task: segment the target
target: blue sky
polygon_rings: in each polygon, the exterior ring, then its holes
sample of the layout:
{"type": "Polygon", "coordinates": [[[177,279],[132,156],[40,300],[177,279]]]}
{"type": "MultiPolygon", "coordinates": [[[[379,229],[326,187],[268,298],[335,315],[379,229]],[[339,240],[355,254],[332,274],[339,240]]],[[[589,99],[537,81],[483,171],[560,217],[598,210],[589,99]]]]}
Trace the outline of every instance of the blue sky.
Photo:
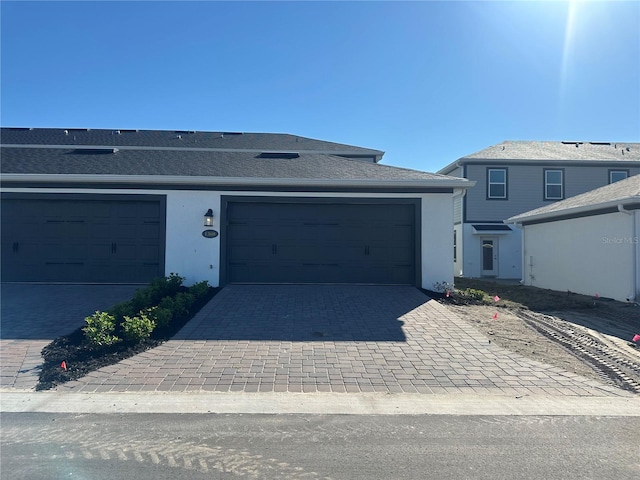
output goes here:
{"type": "Polygon", "coordinates": [[[283,132],[384,150],[383,163],[433,172],[458,158],[505,140],[563,140],[640,142],[640,1],[572,2],[203,2],[1,2],[1,120],[2,126],[80,128],[163,129],[262,132],[283,132]]]}

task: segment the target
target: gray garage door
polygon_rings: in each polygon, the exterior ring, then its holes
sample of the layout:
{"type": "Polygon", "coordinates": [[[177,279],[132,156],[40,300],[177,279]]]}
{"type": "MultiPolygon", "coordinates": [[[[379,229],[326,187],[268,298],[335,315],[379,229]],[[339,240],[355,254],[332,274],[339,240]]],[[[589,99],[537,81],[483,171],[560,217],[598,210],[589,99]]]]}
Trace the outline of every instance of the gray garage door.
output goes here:
{"type": "Polygon", "coordinates": [[[415,204],[346,204],[306,203],[231,203],[227,204],[227,274],[229,283],[358,283],[381,284],[415,284],[415,204]]]}
{"type": "Polygon", "coordinates": [[[2,199],[2,281],[129,283],[145,282],[163,274],[164,239],[163,214],[160,201],[110,200],[14,199],[2,199]]]}

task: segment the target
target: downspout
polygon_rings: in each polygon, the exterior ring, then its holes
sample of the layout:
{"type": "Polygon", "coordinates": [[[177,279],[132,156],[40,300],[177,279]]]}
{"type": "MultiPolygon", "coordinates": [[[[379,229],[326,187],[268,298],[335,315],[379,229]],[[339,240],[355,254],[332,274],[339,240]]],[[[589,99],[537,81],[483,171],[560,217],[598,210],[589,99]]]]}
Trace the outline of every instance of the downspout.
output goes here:
{"type": "Polygon", "coordinates": [[[638,295],[638,285],[640,281],[638,277],[639,273],[638,262],[638,223],[636,220],[636,212],[625,209],[623,204],[618,204],[617,207],[619,212],[629,215],[631,218],[632,227],[631,232],[635,236],[631,238],[632,254],[632,274],[631,283],[632,287],[630,295],[625,299],[629,302],[635,302],[638,295]]]}
{"type": "MultiPolygon", "coordinates": [[[[458,265],[461,265],[460,271],[459,275],[464,276],[464,268],[465,264],[464,259],[465,259],[464,250],[465,223],[464,221],[465,215],[465,206],[464,197],[466,196],[468,189],[464,188],[465,189],[454,189],[454,197],[459,195],[461,198],[460,205],[461,211],[460,236],[458,248],[458,265]]],[[[454,277],[456,272],[454,268],[454,277]]]]}
{"type": "MultiPolygon", "coordinates": [[[[526,246],[525,241],[524,226],[520,223],[516,223],[513,225],[520,230],[521,238],[521,277],[520,284],[526,285],[526,281],[527,271],[526,269],[527,265],[525,251],[526,253],[525,246],[526,246]]],[[[532,284],[532,282],[529,283],[532,284]]]]}

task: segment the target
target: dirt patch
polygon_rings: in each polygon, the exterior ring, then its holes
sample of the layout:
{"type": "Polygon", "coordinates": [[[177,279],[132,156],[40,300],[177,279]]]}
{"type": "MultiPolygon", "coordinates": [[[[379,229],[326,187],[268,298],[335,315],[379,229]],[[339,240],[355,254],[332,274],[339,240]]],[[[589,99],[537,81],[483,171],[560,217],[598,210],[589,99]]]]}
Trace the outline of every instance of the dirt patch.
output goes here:
{"type": "Polygon", "coordinates": [[[575,294],[571,292],[559,292],[514,284],[460,278],[455,280],[455,288],[447,294],[430,293],[475,327],[491,342],[531,359],[555,366],[582,376],[622,387],[619,381],[606,376],[576,352],[549,338],[530,326],[522,317],[525,312],[529,318],[552,317],[554,321],[563,323],[570,329],[583,332],[600,340],[604,344],[615,348],[632,361],[640,363],[640,347],[631,340],[635,334],[640,332],[640,308],[637,304],[619,302],[608,299],[575,294]]]}

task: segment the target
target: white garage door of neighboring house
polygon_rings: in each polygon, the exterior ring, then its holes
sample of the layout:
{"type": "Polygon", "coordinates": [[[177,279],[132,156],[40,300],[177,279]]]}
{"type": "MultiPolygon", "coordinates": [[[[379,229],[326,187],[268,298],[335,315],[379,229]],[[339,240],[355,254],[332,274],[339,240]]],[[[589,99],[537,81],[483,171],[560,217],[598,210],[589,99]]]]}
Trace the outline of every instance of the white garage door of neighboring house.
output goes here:
{"type": "Polygon", "coordinates": [[[132,283],[147,282],[156,277],[164,275],[164,199],[156,196],[55,196],[47,196],[15,198],[2,196],[2,281],[35,282],[61,282],[132,283]]]}
{"type": "Polygon", "coordinates": [[[279,202],[273,201],[229,201],[226,206],[226,281],[232,283],[353,283],[376,284],[416,284],[416,202],[376,203],[279,202]]]}

